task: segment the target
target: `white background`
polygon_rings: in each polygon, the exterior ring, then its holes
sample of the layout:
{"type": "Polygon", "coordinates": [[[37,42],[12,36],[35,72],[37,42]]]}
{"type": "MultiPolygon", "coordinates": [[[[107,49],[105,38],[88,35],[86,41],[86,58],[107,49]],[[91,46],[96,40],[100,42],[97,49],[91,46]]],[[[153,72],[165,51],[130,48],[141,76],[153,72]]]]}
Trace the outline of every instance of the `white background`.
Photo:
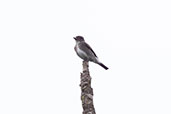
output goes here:
{"type": "Polygon", "coordinates": [[[0,114],[82,114],[82,109],[80,95],[80,73],[82,70],[82,60],[78,58],[74,51],[75,42],[72,38],[77,35],[82,35],[91,46],[104,64],[110,68],[107,71],[95,64],[90,63],[90,71],[92,78],[92,86],[94,90],[94,103],[97,114],[171,114],[171,5],[170,0],[81,0],[1,0],[0,3],[0,114]]]}

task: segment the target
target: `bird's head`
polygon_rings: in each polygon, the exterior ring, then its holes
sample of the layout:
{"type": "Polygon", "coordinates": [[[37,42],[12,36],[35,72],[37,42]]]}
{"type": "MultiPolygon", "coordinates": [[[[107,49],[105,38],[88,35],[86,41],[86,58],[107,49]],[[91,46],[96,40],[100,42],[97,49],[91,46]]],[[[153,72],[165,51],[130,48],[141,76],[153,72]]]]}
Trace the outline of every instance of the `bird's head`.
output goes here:
{"type": "Polygon", "coordinates": [[[77,41],[75,42],[80,42],[84,41],[84,38],[81,36],[77,36],[73,38],[77,41]]]}

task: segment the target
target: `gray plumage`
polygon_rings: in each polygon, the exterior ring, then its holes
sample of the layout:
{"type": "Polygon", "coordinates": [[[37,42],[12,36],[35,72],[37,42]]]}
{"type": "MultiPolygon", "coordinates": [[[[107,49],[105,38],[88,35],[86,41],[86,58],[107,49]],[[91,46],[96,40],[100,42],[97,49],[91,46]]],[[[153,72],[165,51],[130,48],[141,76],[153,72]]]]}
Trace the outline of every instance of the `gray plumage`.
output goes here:
{"type": "Polygon", "coordinates": [[[97,56],[91,47],[87,44],[82,36],[77,36],[73,38],[76,40],[76,44],[74,48],[78,56],[82,59],[86,61],[90,61],[98,64],[103,67],[103,68],[107,70],[109,68],[107,67],[99,61],[97,56]]]}

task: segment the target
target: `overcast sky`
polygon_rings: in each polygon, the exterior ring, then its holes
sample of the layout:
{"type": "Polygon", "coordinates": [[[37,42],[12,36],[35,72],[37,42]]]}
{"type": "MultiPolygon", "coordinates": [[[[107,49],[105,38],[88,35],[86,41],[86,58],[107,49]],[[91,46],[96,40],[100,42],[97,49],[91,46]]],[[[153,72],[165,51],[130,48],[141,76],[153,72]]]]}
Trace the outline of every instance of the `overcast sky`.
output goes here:
{"type": "Polygon", "coordinates": [[[97,114],[171,114],[171,4],[170,0],[80,0],[1,0],[0,3],[0,108],[0,114],[82,114],[82,109],[80,95],[80,73],[82,70],[82,60],[78,57],[74,51],[75,40],[72,38],[77,35],[81,35],[85,37],[86,42],[88,42],[96,53],[99,58],[105,65],[109,67],[107,71],[94,63],[90,63],[90,72],[92,79],[92,85],[94,92],[94,103],[97,114]]]}

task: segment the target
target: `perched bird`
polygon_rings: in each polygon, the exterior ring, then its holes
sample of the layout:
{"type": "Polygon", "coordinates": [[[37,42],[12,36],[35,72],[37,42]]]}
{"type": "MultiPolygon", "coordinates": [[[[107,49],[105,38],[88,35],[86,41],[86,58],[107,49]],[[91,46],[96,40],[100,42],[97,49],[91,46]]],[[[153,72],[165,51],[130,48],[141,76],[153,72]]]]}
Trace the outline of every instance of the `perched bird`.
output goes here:
{"type": "Polygon", "coordinates": [[[78,56],[82,59],[86,61],[90,61],[100,65],[102,67],[107,70],[109,68],[107,67],[102,63],[99,61],[97,56],[90,46],[87,44],[82,36],[78,36],[74,37],[74,38],[76,42],[76,44],[74,48],[78,56]]]}

